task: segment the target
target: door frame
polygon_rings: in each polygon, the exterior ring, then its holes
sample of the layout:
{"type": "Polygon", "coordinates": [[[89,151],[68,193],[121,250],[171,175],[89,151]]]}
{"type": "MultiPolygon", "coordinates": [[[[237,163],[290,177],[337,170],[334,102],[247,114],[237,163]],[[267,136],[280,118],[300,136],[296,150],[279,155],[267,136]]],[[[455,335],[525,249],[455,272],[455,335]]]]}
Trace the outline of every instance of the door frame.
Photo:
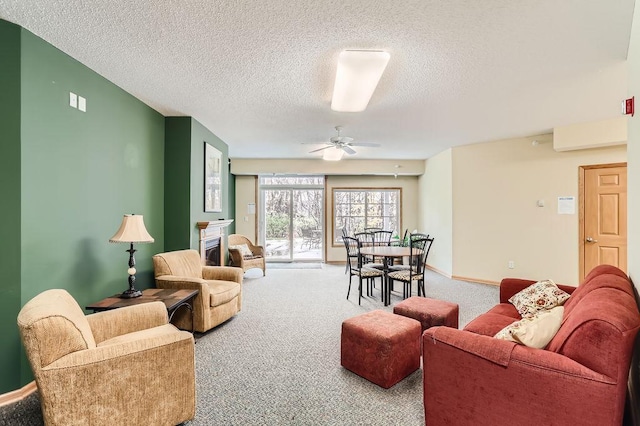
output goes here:
{"type": "Polygon", "coordinates": [[[579,233],[578,237],[579,257],[579,283],[582,283],[585,277],[584,270],[585,229],[585,209],[584,205],[585,195],[585,171],[589,169],[596,169],[620,167],[627,167],[627,162],[622,162],[618,163],[613,163],[599,164],[579,166],[579,211],[578,209],[579,217],[579,233]]]}
{"type": "MultiPolygon", "coordinates": [[[[263,234],[266,230],[266,219],[264,190],[277,190],[290,191],[291,197],[291,202],[289,210],[289,215],[291,220],[289,225],[290,241],[290,254],[288,259],[269,259],[268,261],[273,263],[310,262],[319,262],[324,263],[327,255],[326,248],[326,202],[326,191],[327,181],[326,176],[322,176],[322,186],[318,185],[300,184],[274,185],[264,185],[260,184],[260,175],[255,176],[255,189],[256,209],[257,219],[255,223],[255,227],[256,241],[260,244],[264,245],[263,234]],[[320,206],[322,210],[320,224],[323,228],[320,240],[320,258],[316,259],[296,259],[294,256],[294,243],[293,245],[294,234],[293,209],[294,191],[315,190],[320,191],[323,198],[320,206]]],[[[288,177],[286,176],[301,177],[318,177],[313,174],[305,175],[290,175],[286,174],[278,175],[273,176],[288,177]]]]}

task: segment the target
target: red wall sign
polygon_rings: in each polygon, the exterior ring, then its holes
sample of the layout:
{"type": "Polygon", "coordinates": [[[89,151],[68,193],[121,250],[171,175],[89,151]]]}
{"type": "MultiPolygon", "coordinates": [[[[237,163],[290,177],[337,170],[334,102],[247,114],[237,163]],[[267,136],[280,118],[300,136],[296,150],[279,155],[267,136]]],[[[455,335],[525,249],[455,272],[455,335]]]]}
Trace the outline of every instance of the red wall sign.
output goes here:
{"type": "Polygon", "coordinates": [[[634,97],[632,97],[622,102],[622,113],[626,115],[630,115],[629,114],[633,117],[634,113],[634,97]]]}

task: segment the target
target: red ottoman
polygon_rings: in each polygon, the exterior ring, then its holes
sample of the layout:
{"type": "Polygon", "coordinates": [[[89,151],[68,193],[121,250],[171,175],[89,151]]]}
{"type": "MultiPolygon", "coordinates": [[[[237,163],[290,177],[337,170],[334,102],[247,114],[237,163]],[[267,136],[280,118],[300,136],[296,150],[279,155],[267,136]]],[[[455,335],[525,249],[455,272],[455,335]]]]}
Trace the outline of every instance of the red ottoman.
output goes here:
{"type": "Polygon", "coordinates": [[[420,347],[421,327],[418,321],[380,310],[375,310],[346,320],[342,323],[341,344],[341,365],[352,372],[386,389],[396,384],[420,367],[420,347]]]}
{"type": "Polygon", "coordinates": [[[455,303],[423,297],[413,296],[401,302],[394,306],[393,311],[396,314],[415,319],[421,323],[422,331],[434,326],[446,326],[454,328],[458,328],[458,322],[459,306],[455,303]]]}

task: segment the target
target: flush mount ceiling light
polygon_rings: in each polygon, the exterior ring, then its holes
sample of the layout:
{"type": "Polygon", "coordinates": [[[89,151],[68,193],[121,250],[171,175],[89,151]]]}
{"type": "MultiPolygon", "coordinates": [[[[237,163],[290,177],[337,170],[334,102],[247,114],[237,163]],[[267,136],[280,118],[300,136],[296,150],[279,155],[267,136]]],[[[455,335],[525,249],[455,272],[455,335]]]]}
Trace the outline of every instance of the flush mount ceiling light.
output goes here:
{"type": "Polygon", "coordinates": [[[390,57],[389,53],[383,51],[361,50],[344,50],[339,55],[333,96],[331,106],[331,110],[342,112],[360,112],[365,110],[372,95],[386,67],[390,57]]]}

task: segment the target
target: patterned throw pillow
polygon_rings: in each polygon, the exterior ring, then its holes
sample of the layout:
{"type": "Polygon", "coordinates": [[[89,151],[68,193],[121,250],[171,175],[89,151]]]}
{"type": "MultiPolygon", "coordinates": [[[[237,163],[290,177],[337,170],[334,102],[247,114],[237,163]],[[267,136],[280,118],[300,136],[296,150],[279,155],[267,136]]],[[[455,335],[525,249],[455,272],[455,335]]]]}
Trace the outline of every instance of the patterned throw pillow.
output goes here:
{"type": "Polygon", "coordinates": [[[530,347],[541,349],[545,347],[553,338],[558,331],[562,322],[564,309],[561,305],[551,309],[552,310],[541,311],[532,317],[524,318],[505,327],[494,336],[496,338],[510,341],[530,347]]]}
{"type": "Polygon", "coordinates": [[[571,295],[558,288],[556,284],[551,280],[543,280],[535,283],[519,292],[510,298],[509,302],[515,306],[522,318],[530,317],[543,310],[549,310],[557,306],[561,306],[571,295]]]}
{"type": "Polygon", "coordinates": [[[247,244],[241,244],[239,245],[231,245],[230,244],[229,249],[236,249],[240,251],[240,253],[243,257],[248,256],[252,256],[253,254],[250,249],[249,249],[247,244]]]}

